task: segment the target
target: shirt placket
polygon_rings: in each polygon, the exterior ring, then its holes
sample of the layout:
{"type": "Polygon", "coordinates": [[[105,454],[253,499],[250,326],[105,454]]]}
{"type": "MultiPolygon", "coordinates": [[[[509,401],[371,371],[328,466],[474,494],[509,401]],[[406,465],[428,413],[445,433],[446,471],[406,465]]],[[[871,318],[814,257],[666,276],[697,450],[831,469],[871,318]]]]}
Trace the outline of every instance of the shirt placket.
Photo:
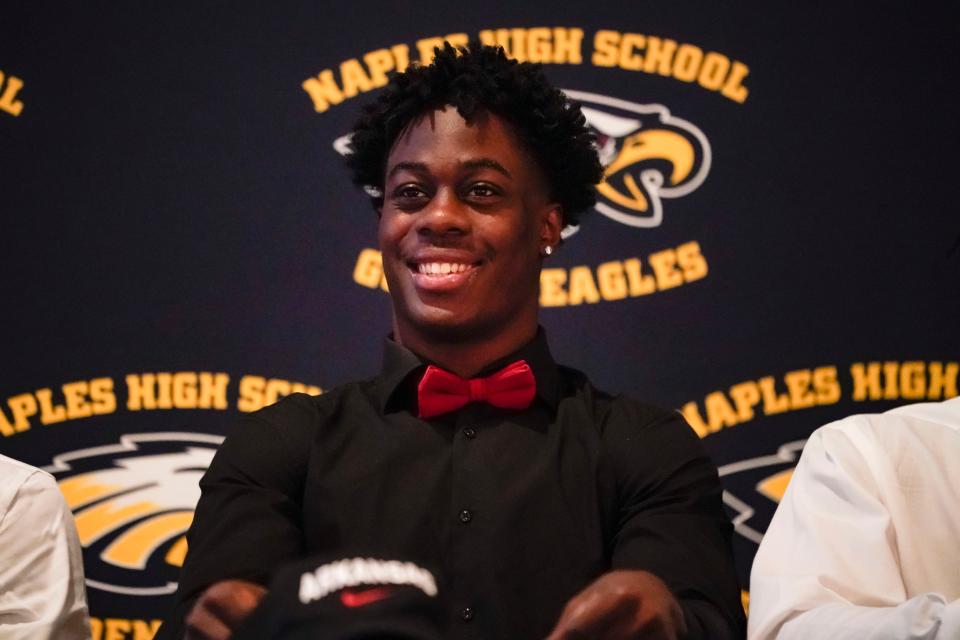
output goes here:
{"type": "Polygon", "coordinates": [[[483,482],[478,465],[480,458],[477,448],[482,446],[484,427],[484,413],[482,405],[471,404],[458,413],[453,423],[455,431],[452,442],[452,501],[449,516],[453,521],[453,531],[451,548],[452,572],[456,579],[452,586],[449,636],[459,638],[482,638],[481,628],[487,627],[480,618],[492,612],[484,612],[479,602],[481,596],[476,585],[485,583],[477,573],[482,563],[480,549],[484,546],[481,540],[485,526],[484,519],[490,516],[490,506],[484,498],[482,490],[483,482]]]}

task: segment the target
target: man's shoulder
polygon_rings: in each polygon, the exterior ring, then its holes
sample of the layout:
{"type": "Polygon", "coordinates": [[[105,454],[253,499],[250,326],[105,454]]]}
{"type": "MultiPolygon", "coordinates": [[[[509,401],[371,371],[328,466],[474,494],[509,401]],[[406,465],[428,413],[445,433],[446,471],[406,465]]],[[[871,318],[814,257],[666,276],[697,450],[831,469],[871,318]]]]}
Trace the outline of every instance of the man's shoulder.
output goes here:
{"type": "Polygon", "coordinates": [[[34,474],[43,474],[43,472],[37,468],[12,458],[0,454],[0,476],[3,480],[3,484],[20,484],[34,474]]]}
{"type": "Polygon", "coordinates": [[[564,388],[563,395],[567,398],[574,398],[585,403],[598,423],[603,427],[610,426],[631,430],[642,429],[654,429],[666,425],[671,429],[675,426],[686,426],[685,431],[692,431],[678,411],[668,409],[659,404],[624,393],[612,393],[599,388],[592,383],[587,375],[579,370],[562,365],[558,367],[564,388]]]}
{"type": "Polygon", "coordinates": [[[947,451],[960,451],[960,402],[948,401],[939,403],[922,403],[907,405],[882,413],[851,415],[822,426],[812,433],[805,448],[808,456],[820,456],[843,466],[859,465],[866,468],[879,461],[894,468],[900,467],[901,460],[936,451],[938,456],[947,451]]]}
{"type": "Polygon", "coordinates": [[[375,378],[345,383],[315,395],[298,392],[287,395],[276,402],[249,414],[250,418],[278,425],[309,423],[318,423],[339,413],[346,406],[361,407],[367,404],[374,405],[375,378]]]}
{"type": "Polygon", "coordinates": [[[337,424],[339,420],[373,406],[372,380],[364,380],[345,384],[329,389],[318,395],[311,395],[304,393],[293,393],[282,398],[275,403],[241,416],[228,432],[223,448],[249,452],[267,447],[264,438],[268,438],[269,443],[283,450],[299,455],[309,450],[310,444],[320,431],[337,424]]]}
{"type": "Polygon", "coordinates": [[[9,510],[14,501],[29,500],[35,510],[47,511],[53,513],[60,512],[63,501],[56,482],[52,475],[42,470],[27,464],[0,454],[0,521],[9,510]]]}

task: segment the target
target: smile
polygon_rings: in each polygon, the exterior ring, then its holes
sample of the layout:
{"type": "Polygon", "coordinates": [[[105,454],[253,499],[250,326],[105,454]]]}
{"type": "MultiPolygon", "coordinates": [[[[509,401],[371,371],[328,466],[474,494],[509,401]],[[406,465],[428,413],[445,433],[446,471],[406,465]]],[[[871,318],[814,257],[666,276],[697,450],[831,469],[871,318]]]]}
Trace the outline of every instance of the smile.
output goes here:
{"type": "Polygon", "coordinates": [[[471,268],[472,265],[461,263],[453,263],[433,262],[431,263],[422,263],[415,265],[419,274],[424,275],[434,275],[432,276],[453,274],[464,272],[471,268]]]}
{"type": "Polygon", "coordinates": [[[434,261],[420,261],[408,264],[413,276],[413,282],[416,288],[423,293],[439,294],[453,292],[465,286],[473,279],[480,267],[479,263],[434,261]]]}

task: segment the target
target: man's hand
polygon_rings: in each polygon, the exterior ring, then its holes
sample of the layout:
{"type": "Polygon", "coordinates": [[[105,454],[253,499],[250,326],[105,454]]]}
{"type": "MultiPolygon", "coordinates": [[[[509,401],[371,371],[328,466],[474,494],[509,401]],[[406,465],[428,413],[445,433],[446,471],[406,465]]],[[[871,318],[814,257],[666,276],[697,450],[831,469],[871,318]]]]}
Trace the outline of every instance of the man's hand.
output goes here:
{"type": "Polygon", "coordinates": [[[239,580],[226,580],[214,584],[207,588],[199,598],[185,620],[187,629],[186,640],[227,640],[243,621],[256,607],[267,591],[255,583],[239,580]]]}
{"type": "Polygon", "coordinates": [[[653,574],[644,571],[616,570],[602,576],[568,602],[556,626],[547,640],[633,640],[638,639],[663,640],[676,640],[686,635],[686,626],[680,606],[665,584],[653,574]]]}

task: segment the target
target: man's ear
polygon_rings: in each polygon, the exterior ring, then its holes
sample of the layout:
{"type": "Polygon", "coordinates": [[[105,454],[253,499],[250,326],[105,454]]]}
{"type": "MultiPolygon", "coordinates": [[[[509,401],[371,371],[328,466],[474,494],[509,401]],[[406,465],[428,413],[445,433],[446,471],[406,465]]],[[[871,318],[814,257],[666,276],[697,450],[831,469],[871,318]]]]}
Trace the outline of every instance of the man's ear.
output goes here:
{"type": "Polygon", "coordinates": [[[564,225],[563,220],[564,219],[562,206],[556,203],[547,204],[541,215],[540,232],[541,252],[547,247],[555,248],[561,243],[561,233],[564,225]]]}

